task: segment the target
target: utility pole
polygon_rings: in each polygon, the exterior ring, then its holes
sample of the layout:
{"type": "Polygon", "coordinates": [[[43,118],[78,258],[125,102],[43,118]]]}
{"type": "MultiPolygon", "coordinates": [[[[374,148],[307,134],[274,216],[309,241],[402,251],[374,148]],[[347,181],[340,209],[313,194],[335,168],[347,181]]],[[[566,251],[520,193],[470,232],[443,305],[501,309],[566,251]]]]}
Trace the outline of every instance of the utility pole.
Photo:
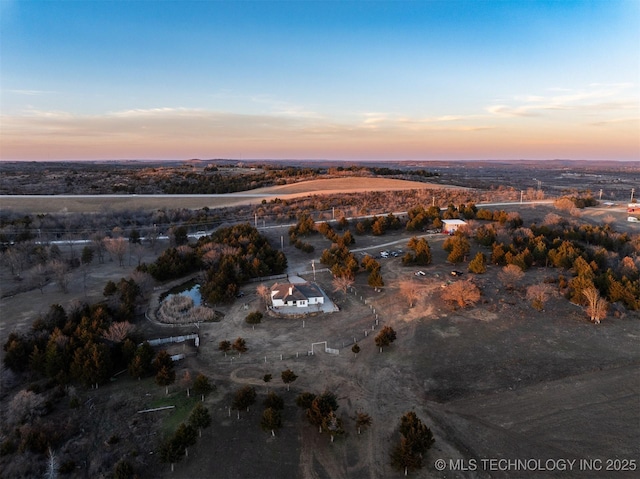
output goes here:
{"type": "Polygon", "coordinates": [[[521,204],[523,202],[523,198],[524,190],[521,190],[520,201],[521,204]]]}
{"type": "Polygon", "coordinates": [[[633,202],[633,198],[635,190],[633,187],[631,190],[631,195],[630,202],[633,202]]]}
{"type": "Polygon", "coordinates": [[[599,191],[599,200],[601,200],[603,191],[601,188],[599,191]]]}

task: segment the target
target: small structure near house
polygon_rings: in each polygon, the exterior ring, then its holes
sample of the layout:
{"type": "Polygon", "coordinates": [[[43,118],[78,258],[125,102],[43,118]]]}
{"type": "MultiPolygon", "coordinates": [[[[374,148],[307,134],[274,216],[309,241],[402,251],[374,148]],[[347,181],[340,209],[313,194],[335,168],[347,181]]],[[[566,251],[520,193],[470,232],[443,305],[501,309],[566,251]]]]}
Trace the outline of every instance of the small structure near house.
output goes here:
{"type": "Polygon", "coordinates": [[[452,234],[456,231],[462,226],[468,224],[464,221],[459,219],[446,219],[441,221],[443,225],[442,229],[442,233],[448,235],[452,234]]]}
{"type": "Polygon", "coordinates": [[[302,283],[275,283],[271,288],[271,300],[273,308],[284,307],[292,307],[305,308],[312,305],[324,304],[324,295],[318,286],[308,282],[302,283]]]}

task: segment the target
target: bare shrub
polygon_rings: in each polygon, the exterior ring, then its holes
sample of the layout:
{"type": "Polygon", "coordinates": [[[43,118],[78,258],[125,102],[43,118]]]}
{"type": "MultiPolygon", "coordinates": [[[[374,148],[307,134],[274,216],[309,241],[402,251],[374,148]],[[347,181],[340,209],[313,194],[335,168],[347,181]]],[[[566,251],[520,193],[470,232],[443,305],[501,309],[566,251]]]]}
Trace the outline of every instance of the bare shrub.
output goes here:
{"type": "Polygon", "coordinates": [[[400,295],[407,299],[409,305],[411,309],[418,300],[420,296],[420,285],[416,281],[410,280],[402,280],[399,284],[400,295]]]}
{"type": "Polygon", "coordinates": [[[30,421],[42,415],[46,409],[46,400],[44,396],[27,390],[20,390],[14,397],[9,404],[7,411],[8,412],[7,417],[8,421],[13,424],[20,424],[26,421],[30,421]]]}
{"type": "Polygon", "coordinates": [[[545,216],[543,224],[546,226],[551,226],[560,224],[563,222],[563,218],[559,215],[554,213],[550,213],[545,216]]]}
{"type": "Polygon", "coordinates": [[[520,267],[514,264],[509,264],[502,268],[502,270],[498,273],[498,277],[505,287],[510,290],[514,289],[517,283],[519,283],[524,276],[524,273],[520,267]]]}
{"type": "Polygon", "coordinates": [[[564,198],[560,198],[554,202],[554,207],[559,210],[564,211],[571,211],[575,206],[573,202],[570,198],[562,197],[564,198]]]}
{"type": "Polygon", "coordinates": [[[442,300],[453,303],[462,308],[475,305],[480,300],[481,294],[480,290],[474,282],[469,280],[465,281],[458,281],[446,287],[442,293],[442,300]]]}
{"type": "Polygon", "coordinates": [[[135,326],[130,323],[126,321],[121,322],[115,322],[110,325],[107,331],[103,333],[103,337],[108,340],[117,343],[119,343],[123,341],[135,331],[135,326]]]}
{"type": "Polygon", "coordinates": [[[534,308],[539,311],[543,311],[545,304],[548,300],[554,294],[555,290],[549,284],[544,283],[532,285],[527,288],[526,295],[527,300],[531,301],[534,308]]]}

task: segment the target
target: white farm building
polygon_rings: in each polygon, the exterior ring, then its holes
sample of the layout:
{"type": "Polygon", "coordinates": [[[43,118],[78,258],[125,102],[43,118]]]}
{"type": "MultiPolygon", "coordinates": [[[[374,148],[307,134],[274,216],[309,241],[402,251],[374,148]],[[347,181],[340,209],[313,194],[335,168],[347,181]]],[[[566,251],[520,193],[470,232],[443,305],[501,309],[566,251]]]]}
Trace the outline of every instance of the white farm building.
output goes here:
{"type": "Polygon", "coordinates": [[[446,219],[441,221],[443,225],[442,230],[442,234],[453,234],[460,227],[467,224],[465,221],[458,219],[446,219]]]}
{"type": "Polygon", "coordinates": [[[272,306],[275,308],[288,306],[301,308],[324,303],[324,295],[317,285],[306,282],[302,283],[276,283],[271,288],[271,296],[272,306]]]}

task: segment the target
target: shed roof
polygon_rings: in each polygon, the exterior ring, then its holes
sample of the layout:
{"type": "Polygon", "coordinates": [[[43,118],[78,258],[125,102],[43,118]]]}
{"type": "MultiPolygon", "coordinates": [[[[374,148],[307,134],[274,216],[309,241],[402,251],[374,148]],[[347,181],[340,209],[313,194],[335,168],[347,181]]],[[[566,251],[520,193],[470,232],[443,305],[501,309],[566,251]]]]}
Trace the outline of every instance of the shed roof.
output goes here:
{"type": "Polygon", "coordinates": [[[446,220],[442,220],[442,223],[449,225],[461,225],[468,224],[464,221],[459,219],[444,219],[446,220]]]}

